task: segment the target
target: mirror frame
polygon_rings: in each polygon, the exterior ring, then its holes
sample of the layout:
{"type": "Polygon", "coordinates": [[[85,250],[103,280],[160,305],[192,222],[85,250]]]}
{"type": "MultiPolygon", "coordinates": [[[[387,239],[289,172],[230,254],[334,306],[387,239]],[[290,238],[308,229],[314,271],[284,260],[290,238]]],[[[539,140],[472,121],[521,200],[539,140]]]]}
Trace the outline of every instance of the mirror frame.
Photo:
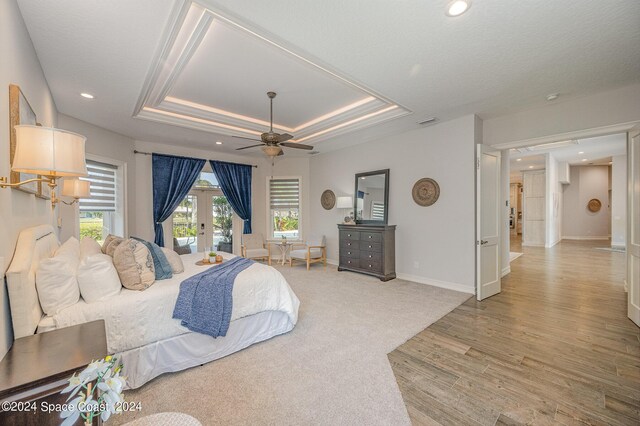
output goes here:
{"type": "Polygon", "coordinates": [[[389,197],[389,175],[390,169],[384,169],[375,171],[359,173],[355,174],[355,181],[354,204],[353,209],[354,215],[354,219],[356,224],[382,225],[388,225],[389,197]],[[385,204],[384,219],[383,221],[369,220],[358,220],[357,215],[357,204],[358,182],[361,177],[373,176],[374,175],[379,175],[384,174],[385,181],[384,204],[385,204]]]}

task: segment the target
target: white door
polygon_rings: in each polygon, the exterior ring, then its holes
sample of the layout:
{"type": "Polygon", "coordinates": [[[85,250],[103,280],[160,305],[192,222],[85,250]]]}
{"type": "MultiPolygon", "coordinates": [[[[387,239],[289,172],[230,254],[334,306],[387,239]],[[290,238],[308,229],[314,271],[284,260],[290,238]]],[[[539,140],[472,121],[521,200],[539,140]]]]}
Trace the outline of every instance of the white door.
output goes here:
{"type": "Polygon", "coordinates": [[[500,152],[492,150],[480,143],[477,147],[477,168],[476,172],[477,188],[476,200],[477,204],[476,211],[477,218],[476,231],[476,267],[477,299],[481,300],[501,292],[500,244],[501,222],[500,171],[501,167],[501,159],[500,152]]]}
{"type": "Polygon", "coordinates": [[[628,219],[627,242],[627,276],[628,298],[628,317],[640,327],[640,132],[636,131],[629,134],[628,153],[628,219]]]}

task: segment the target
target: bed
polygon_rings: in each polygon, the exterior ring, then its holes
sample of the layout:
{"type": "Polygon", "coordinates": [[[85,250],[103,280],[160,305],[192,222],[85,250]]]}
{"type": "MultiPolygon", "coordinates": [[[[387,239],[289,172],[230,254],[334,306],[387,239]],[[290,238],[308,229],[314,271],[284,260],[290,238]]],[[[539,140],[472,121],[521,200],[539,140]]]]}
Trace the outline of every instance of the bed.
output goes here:
{"type": "MultiPolygon", "coordinates": [[[[7,273],[7,281],[15,338],[100,319],[105,320],[109,352],[122,358],[128,388],[137,388],[163,373],[179,371],[215,360],[245,348],[253,344],[287,332],[293,329],[297,321],[299,301],[280,272],[269,266],[256,263],[237,275],[232,295],[234,301],[231,322],[226,336],[215,338],[190,331],[171,317],[180,283],[187,278],[203,271],[205,267],[195,265],[201,254],[181,255],[186,271],[168,280],[158,281],[145,291],[122,290],[120,294],[104,302],[87,303],[82,299],[74,305],[63,309],[52,316],[45,316],[40,306],[35,281],[35,273],[41,260],[52,256],[60,244],[51,225],[41,225],[23,230],[19,237],[13,259],[7,273]]],[[[228,254],[222,256],[228,259],[235,256],[228,254]]]]}

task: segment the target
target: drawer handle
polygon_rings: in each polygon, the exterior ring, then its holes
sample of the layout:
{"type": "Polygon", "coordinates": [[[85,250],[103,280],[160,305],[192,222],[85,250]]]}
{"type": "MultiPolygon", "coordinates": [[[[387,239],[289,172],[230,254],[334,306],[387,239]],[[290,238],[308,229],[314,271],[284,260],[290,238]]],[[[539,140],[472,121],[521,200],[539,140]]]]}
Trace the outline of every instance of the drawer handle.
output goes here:
{"type": "Polygon", "coordinates": [[[348,254],[350,255],[351,253],[349,250],[348,254]]]}
{"type": "Polygon", "coordinates": [[[370,269],[372,266],[371,264],[368,265],[370,269]]]}
{"type": "Polygon", "coordinates": [[[351,234],[347,234],[348,237],[351,237],[351,234]]]}
{"type": "Polygon", "coordinates": [[[369,244],[368,248],[372,248],[371,244],[370,246],[369,244]]]}
{"type": "Polygon", "coordinates": [[[372,258],[372,255],[369,255],[369,258],[372,258]]]}
{"type": "Polygon", "coordinates": [[[373,237],[370,235],[367,237],[370,239],[373,237]]]}
{"type": "Polygon", "coordinates": [[[347,263],[351,264],[349,263],[351,263],[350,259],[347,263]]]}
{"type": "Polygon", "coordinates": [[[350,242],[346,244],[349,246],[352,244],[350,242]]]}

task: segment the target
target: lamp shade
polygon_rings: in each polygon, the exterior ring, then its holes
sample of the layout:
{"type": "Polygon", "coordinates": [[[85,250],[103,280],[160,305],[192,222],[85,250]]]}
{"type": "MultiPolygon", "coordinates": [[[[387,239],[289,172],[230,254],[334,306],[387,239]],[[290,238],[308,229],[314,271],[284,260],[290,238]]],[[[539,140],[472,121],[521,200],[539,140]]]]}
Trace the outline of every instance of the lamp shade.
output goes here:
{"type": "Polygon", "coordinates": [[[76,178],[65,178],[63,182],[61,195],[78,199],[81,198],[90,198],[90,181],[81,180],[76,178]]]}
{"type": "Polygon", "coordinates": [[[274,157],[279,155],[282,151],[282,149],[278,146],[266,146],[262,147],[262,149],[265,154],[270,157],[274,157]]]}
{"type": "Polygon", "coordinates": [[[15,125],[16,135],[16,148],[12,166],[12,171],[43,175],[48,177],[87,176],[85,157],[85,136],[59,129],[28,125],[15,125]]]}
{"type": "Polygon", "coordinates": [[[338,197],[337,200],[337,208],[352,208],[353,206],[353,202],[352,197],[348,196],[343,196],[345,197],[338,197]]]}

